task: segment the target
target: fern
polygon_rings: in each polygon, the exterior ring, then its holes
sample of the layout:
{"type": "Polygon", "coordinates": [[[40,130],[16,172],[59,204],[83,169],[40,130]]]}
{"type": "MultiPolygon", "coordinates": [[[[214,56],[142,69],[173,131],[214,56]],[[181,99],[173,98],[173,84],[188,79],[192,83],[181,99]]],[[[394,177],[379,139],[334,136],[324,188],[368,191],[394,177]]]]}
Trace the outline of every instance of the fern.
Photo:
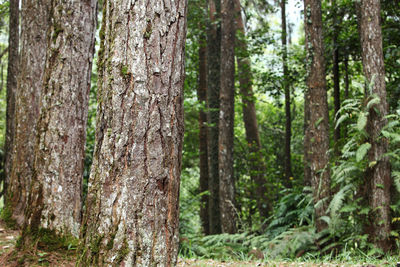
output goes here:
{"type": "Polygon", "coordinates": [[[368,151],[371,147],[371,144],[367,143],[362,144],[357,150],[356,155],[356,161],[359,162],[364,159],[364,158],[368,151]]]}
{"type": "Polygon", "coordinates": [[[365,127],[367,123],[367,119],[368,113],[364,112],[361,112],[359,115],[357,123],[357,129],[360,131],[364,130],[365,127]]]}
{"type": "Polygon", "coordinates": [[[335,194],[328,208],[328,213],[329,211],[332,218],[337,216],[339,211],[343,205],[344,201],[345,198],[348,193],[352,191],[353,187],[353,185],[351,184],[349,184],[340,189],[340,191],[335,194]]]}

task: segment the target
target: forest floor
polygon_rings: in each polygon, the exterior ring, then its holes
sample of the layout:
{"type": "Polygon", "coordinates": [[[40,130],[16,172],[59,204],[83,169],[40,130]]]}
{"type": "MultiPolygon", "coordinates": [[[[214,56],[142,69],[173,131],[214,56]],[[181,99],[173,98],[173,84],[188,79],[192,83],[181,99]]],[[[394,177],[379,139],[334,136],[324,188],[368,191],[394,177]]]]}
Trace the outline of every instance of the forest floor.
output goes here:
{"type": "MultiPolygon", "coordinates": [[[[0,267],[39,266],[70,267],[75,266],[75,260],[76,256],[74,251],[67,252],[47,252],[38,250],[26,252],[23,254],[16,252],[15,245],[19,235],[19,231],[7,229],[4,223],[0,220],[0,267]],[[23,260],[23,265],[20,261],[23,260]]],[[[218,261],[210,259],[189,259],[179,258],[177,267],[256,267],[260,266],[277,267],[290,267],[294,266],[305,267],[351,267],[378,267],[395,266],[395,263],[384,262],[381,264],[376,264],[372,265],[367,263],[353,264],[355,263],[334,263],[300,262],[271,262],[251,261],[218,261]]]]}

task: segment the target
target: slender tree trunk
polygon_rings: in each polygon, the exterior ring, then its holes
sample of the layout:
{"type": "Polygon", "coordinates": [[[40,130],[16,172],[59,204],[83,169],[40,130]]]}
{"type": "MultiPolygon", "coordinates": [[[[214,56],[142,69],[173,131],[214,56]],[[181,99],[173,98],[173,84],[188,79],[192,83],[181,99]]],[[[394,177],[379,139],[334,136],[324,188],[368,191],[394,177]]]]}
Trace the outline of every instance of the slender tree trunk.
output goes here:
{"type": "Polygon", "coordinates": [[[210,234],[216,234],[221,233],[221,220],[219,190],[219,165],[218,160],[219,118],[219,112],[220,104],[219,100],[220,90],[220,76],[221,44],[220,21],[219,23],[220,9],[220,0],[208,0],[210,17],[210,24],[208,25],[207,46],[207,67],[208,71],[207,98],[208,110],[207,119],[209,127],[208,128],[208,153],[209,181],[210,200],[209,206],[210,234]]]}
{"type": "Polygon", "coordinates": [[[11,173],[8,177],[7,196],[7,208],[12,218],[21,228],[25,220],[24,210],[25,210],[32,175],[34,158],[34,151],[36,136],[36,125],[39,115],[39,101],[43,84],[43,77],[46,55],[47,44],[46,35],[48,27],[48,9],[47,5],[44,1],[28,0],[23,0],[21,14],[21,34],[20,38],[21,44],[20,58],[17,90],[15,96],[15,124],[13,145],[11,173]]]}
{"type": "MultiPolygon", "coordinates": [[[[9,28],[8,62],[7,79],[7,97],[6,120],[6,129],[4,149],[5,153],[4,173],[5,179],[3,185],[3,192],[6,192],[9,181],[9,177],[11,173],[11,169],[13,150],[12,152],[15,127],[15,95],[17,88],[17,83],[19,56],[19,0],[10,0],[9,28]]],[[[5,200],[7,200],[6,196],[5,200]]]]}
{"type": "MultiPolygon", "coordinates": [[[[334,119],[340,108],[340,84],[339,61],[339,50],[338,45],[337,38],[339,34],[338,21],[336,11],[336,0],[332,0],[333,23],[334,28],[333,37],[333,73],[334,95],[334,119]]],[[[334,150],[336,155],[339,155],[339,143],[341,131],[340,124],[334,130],[334,135],[333,133],[334,141],[334,150]]]]}
{"type": "Polygon", "coordinates": [[[97,1],[70,1],[54,0],[48,2],[50,26],[47,35],[48,48],[46,54],[46,60],[41,98],[40,115],[38,119],[34,166],[28,205],[26,212],[26,220],[22,234],[24,245],[27,246],[36,241],[34,237],[39,229],[47,229],[61,235],[72,235],[78,237],[81,220],[81,200],[85,150],[86,130],[92,61],[94,49],[94,41],[97,1]]]}
{"type": "Polygon", "coordinates": [[[308,90],[306,94],[309,114],[309,120],[305,133],[307,137],[309,147],[306,147],[305,153],[308,153],[307,159],[309,161],[311,172],[311,184],[313,189],[314,203],[317,204],[315,210],[317,231],[320,231],[327,227],[326,223],[320,219],[326,212],[329,203],[330,189],[329,148],[329,124],[326,85],[322,24],[321,1],[317,0],[304,0],[305,13],[305,29],[307,57],[307,73],[308,71],[307,82],[308,90]]]}
{"type": "MultiPolygon", "coordinates": [[[[207,54],[206,39],[203,33],[200,35],[199,54],[199,85],[197,89],[197,96],[200,103],[201,107],[199,111],[199,138],[200,182],[200,192],[203,193],[209,190],[209,186],[208,184],[209,178],[208,159],[207,136],[208,127],[207,126],[207,114],[204,109],[207,103],[207,54]]],[[[209,196],[204,193],[201,198],[200,216],[203,228],[204,234],[209,235],[210,234],[209,219],[209,196]]]]}
{"type": "Polygon", "coordinates": [[[287,40],[286,13],[285,8],[286,10],[286,4],[285,0],[281,0],[281,29],[282,33],[281,34],[282,52],[283,74],[283,84],[285,99],[285,121],[286,119],[285,128],[285,179],[284,183],[287,187],[291,187],[291,178],[293,177],[291,165],[291,112],[290,105],[291,107],[290,94],[290,90],[289,73],[287,63],[287,40]]]}
{"type": "Polygon", "coordinates": [[[304,186],[308,187],[312,185],[311,168],[311,162],[310,155],[309,151],[311,150],[311,146],[310,139],[311,137],[307,130],[309,125],[310,125],[310,116],[311,118],[310,109],[310,100],[309,91],[307,88],[304,93],[304,149],[303,154],[304,152],[304,158],[303,162],[304,166],[304,186]]]}
{"type": "Polygon", "coordinates": [[[256,186],[255,193],[251,195],[256,201],[258,210],[262,219],[267,218],[272,210],[271,200],[268,196],[268,186],[265,175],[266,169],[265,162],[261,150],[261,145],[256,114],[255,101],[252,85],[252,81],[251,64],[245,39],[245,30],[241,13],[240,0],[235,0],[236,25],[237,31],[242,37],[235,39],[235,45],[238,47],[236,56],[238,68],[240,88],[240,93],[242,97],[243,117],[246,135],[246,140],[250,149],[250,175],[251,179],[256,186]]]}
{"type": "Polygon", "coordinates": [[[84,266],[176,266],[178,250],[179,220],[178,205],[184,123],[183,118],[184,48],[186,32],[186,1],[181,0],[173,2],[141,2],[106,0],[103,7],[103,23],[100,35],[102,39],[99,54],[99,84],[96,139],[92,168],[89,182],[90,186],[87,198],[87,207],[81,234],[82,239],[78,263],[84,266]]]}
{"type": "Polygon", "coordinates": [[[349,97],[349,88],[350,82],[349,78],[348,61],[348,55],[346,55],[344,60],[344,64],[345,80],[345,98],[348,99],[349,97]]]}
{"type": "Polygon", "coordinates": [[[234,18],[235,14],[234,9],[234,0],[221,0],[221,79],[220,100],[219,146],[219,159],[220,199],[221,219],[222,231],[225,233],[236,233],[236,222],[237,218],[235,204],[235,194],[233,160],[234,134],[234,108],[235,86],[234,82],[235,70],[234,45],[235,35],[234,18]]]}
{"type": "Polygon", "coordinates": [[[387,153],[388,141],[380,135],[382,129],[387,123],[386,116],[388,112],[388,106],[386,96],[385,74],[382,44],[382,35],[380,21],[380,1],[374,0],[361,0],[360,25],[360,32],[362,52],[362,57],[364,73],[370,90],[366,90],[368,95],[374,94],[379,97],[380,102],[374,105],[369,111],[367,126],[367,131],[371,145],[368,155],[369,162],[373,163],[370,167],[367,173],[367,177],[370,188],[368,197],[372,214],[371,222],[372,228],[371,238],[374,243],[385,252],[389,250],[391,246],[389,238],[391,230],[390,207],[390,189],[391,185],[390,168],[389,158],[383,154],[387,153]]]}

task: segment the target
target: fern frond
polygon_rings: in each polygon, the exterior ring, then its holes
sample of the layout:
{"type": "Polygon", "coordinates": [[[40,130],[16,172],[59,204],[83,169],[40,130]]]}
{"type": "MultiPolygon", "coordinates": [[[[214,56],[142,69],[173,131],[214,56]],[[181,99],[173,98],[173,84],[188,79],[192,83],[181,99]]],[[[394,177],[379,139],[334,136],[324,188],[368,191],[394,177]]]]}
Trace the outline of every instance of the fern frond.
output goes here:
{"type": "Polygon", "coordinates": [[[363,144],[357,149],[356,156],[356,161],[359,162],[364,159],[364,158],[368,151],[371,147],[371,144],[369,143],[365,143],[363,144]]]}
{"type": "Polygon", "coordinates": [[[338,213],[338,212],[342,206],[345,198],[348,193],[353,187],[352,183],[347,185],[340,189],[340,191],[335,194],[328,208],[327,212],[330,212],[331,218],[336,217],[338,213]]]}

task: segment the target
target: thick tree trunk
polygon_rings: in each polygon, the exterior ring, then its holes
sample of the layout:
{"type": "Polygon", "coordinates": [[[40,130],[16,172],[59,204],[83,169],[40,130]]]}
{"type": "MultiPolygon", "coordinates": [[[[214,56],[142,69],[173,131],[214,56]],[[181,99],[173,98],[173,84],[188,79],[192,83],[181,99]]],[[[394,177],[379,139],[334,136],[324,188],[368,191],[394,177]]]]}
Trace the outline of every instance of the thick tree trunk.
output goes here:
{"type": "Polygon", "coordinates": [[[87,207],[81,234],[82,244],[78,264],[86,266],[173,266],[177,263],[179,221],[178,206],[182,143],[184,129],[183,118],[184,48],[186,32],[186,1],[129,1],[105,0],[103,8],[103,23],[100,35],[102,39],[99,54],[99,82],[96,141],[87,199],[87,207]]]}
{"type": "MultiPolygon", "coordinates": [[[[199,84],[197,90],[197,96],[200,103],[201,107],[199,111],[199,149],[200,171],[200,192],[203,193],[209,190],[209,178],[208,159],[207,136],[208,127],[207,126],[207,114],[204,109],[207,103],[207,54],[206,39],[203,33],[200,35],[199,52],[199,84]]],[[[201,198],[200,216],[203,230],[206,235],[210,234],[209,219],[209,196],[205,193],[201,198]]]]}
{"type": "Polygon", "coordinates": [[[235,194],[233,160],[234,134],[234,106],[235,88],[234,79],[235,73],[234,48],[235,35],[234,18],[235,14],[234,9],[234,0],[221,0],[221,78],[220,101],[219,145],[219,160],[220,198],[221,220],[222,231],[225,233],[236,233],[236,220],[237,220],[235,204],[235,194]]]}
{"type": "Polygon", "coordinates": [[[291,178],[293,177],[291,165],[291,111],[290,107],[291,103],[290,96],[290,92],[289,73],[287,63],[287,40],[286,17],[286,0],[281,0],[281,34],[282,52],[283,74],[283,86],[285,98],[285,121],[286,119],[285,128],[285,176],[284,185],[287,187],[291,187],[291,178]]]}
{"type": "Polygon", "coordinates": [[[252,79],[251,64],[245,39],[245,30],[243,20],[241,14],[240,0],[235,0],[235,7],[236,29],[241,38],[235,38],[235,43],[238,53],[236,54],[240,87],[240,93],[242,97],[243,117],[246,135],[246,140],[250,149],[250,176],[252,180],[256,185],[254,197],[256,201],[258,210],[263,220],[267,218],[272,210],[271,200],[268,196],[268,186],[265,175],[266,169],[265,162],[261,150],[261,145],[256,114],[255,101],[252,85],[252,79]]]}
{"type": "Polygon", "coordinates": [[[85,150],[86,130],[92,61],[94,49],[94,41],[97,1],[57,1],[47,1],[47,6],[50,10],[49,17],[50,24],[47,36],[48,45],[41,98],[40,115],[37,126],[38,131],[35,150],[35,157],[29,202],[26,212],[27,219],[24,226],[23,234],[25,245],[29,245],[40,228],[51,230],[58,234],[78,236],[81,220],[81,197],[85,150]]]}
{"type": "Polygon", "coordinates": [[[391,228],[390,211],[390,190],[391,184],[390,169],[390,165],[388,157],[383,155],[387,152],[388,144],[387,139],[380,136],[381,130],[387,123],[386,116],[388,112],[388,106],[386,96],[385,74],[382,44],[382,35],[380,23],[380,2],[376,0],[361,0],[360,25],[360,32],[362,52],[362,57],[364,73],[370,90],[366,90],[368,95],[374,94],[379,97],[380,102],[374,105],[369,111],[367,130],[371,147],[368,153],[369,162],[373,163],[368,171],[368,181],[370,188],[368,197],[372,214],[371,222],[372,226],[372,231],[371,236],[373,243],[386,252],[390,249],[390,240],[389,240],[391,228]]]}
{"type": "Polygon", "coordinates": [[[23,0],[21,14],[21,46],[18,81],[18,85],[15,97],[15,128],[13,144],[13,152],[11,171],[8,179],[7,198],[7,208],[18,226],[22,226],[25,220],[24,212],[26,205],[32,175],[34,158],[34,151],[36,136],[36,125],[39,115],[39,103],[42,87],[47,45],[46,34],[48,27],[48,8],[45,1],[27,0],[23,0]]]}
{"type": "Polygon", "coordinates": [[[219,131],[219,113],[220,103],[219,99],[220,91],[220,76],[221,44],[220,21],[219,23],[220,11],[220,0],[208,0],[209,7],[210,21],[208,26],[207,43],[207,74],[208,72],[207,96],[208,112],[207,117],[208,125],[208,156],[209,178],[209,189],[210,193],[209,202],[209,214],[210,234],[217,234],[221,233],[221,221],[219,189],[219,170],[218,155],[219,151],[218,147],[219,131]]]}
{"type": "Polygon", "coordinates": [[[329,203],[330,189],[329,148],[329,124],[326,85],[322,24],[321,5],[321,1],[317,0],[305,0],[304,3],[306,47],[307,53],[307,73],[308,71],[307,82],[308,90],[306,94],[308,107],[309,117],[305,134],[310,145],[305,152],[309,161],[311,172],[311,184],[313,189],[314,203],[317,204],[315,210],[317,231],[320,231],[327,227],[326,223],[320,219],[326,212],[329,203]]]}
{"type": "MultiPolygon", "coordinates": [[[[17,90],[17,83],[19,56],[19,0],[10,0],[9,7],[9,34],[8,57],[7,84],[7,97],[6,120],[6,129],[4,149],[5,154],[4,173],[5,179],[3,185],[3,192],[7,192],[7,185],[9,182],[11,172],[11,168],[13,152],[13,143],[15,128],[15,94],[17,90]]],[[[6,196],[4,200],[8,200],[6,196]]]]}
{"type": "MultiPolygon", "coordinates": [[[[339,34],[338,23],[336,11],[336,1],[332,0],[333,22],[334,26],[333,31],[334,29],[333,36],[333,74],[334,94],[333,92],[334,98],[334,117],[335,119],[337,114],[340,108],[340,84],[339,61],[339,51],[337,39],[339,34]]],[[[340,125],[334,129],[334,135],[333,133],[334,141],[334,150],[336,155],[339,155],[339,142],[341,131],[340,125]]]]}

